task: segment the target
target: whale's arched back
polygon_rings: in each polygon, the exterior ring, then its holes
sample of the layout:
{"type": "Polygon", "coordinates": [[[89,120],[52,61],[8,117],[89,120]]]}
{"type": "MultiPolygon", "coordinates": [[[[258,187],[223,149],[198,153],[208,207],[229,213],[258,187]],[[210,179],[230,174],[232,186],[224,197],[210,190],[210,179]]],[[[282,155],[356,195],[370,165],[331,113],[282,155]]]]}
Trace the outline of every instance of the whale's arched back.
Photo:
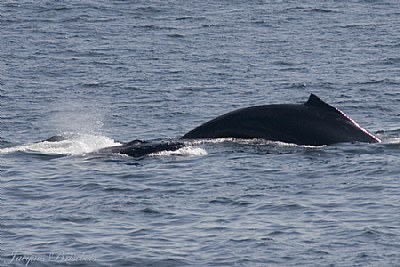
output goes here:
{"type": "Polygon", "coordinates": [[[306,103],[298,105],[296,104],[290,104],[255,106],[236,110],[220,116],[199,126],[185,134],[182,138],[187,139],[212,138],[261,138],[273,141],[279,141],[301,145],[326,145],[343,142],[366,142],[371,143],[380,142],[379,139],[361,127],[353,120],[343,112],[336,108],[326,103],[312,93],[306,103]]]}

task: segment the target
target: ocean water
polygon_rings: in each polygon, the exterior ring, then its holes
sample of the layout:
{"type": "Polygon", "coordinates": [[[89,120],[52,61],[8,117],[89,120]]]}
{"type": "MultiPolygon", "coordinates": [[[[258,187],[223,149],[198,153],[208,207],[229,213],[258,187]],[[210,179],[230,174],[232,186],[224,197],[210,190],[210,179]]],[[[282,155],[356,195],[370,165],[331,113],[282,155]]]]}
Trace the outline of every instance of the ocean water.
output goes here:
{"type": "Polygon", "coordinates": [[[81,1],[34,1],[1,1],[0,6],[0,101],[1,219],[0,224],[1,266],[400,266],[400,1],[311,1],[81,1]],[[311,92],[339,108],[384,141],[378,144],[342,144],[320,147],[305,147],[259,140],[220,140],[192,142],[175,153],[164,152],[138,159],[119,155],[100,155],[90,152],[125,141],[177,138],[205,121],[237,108],[255,105],[305,102],[311,92]],[[70,139],[54,143],[40,141],[58,134],[72,135],[70,139]]]}

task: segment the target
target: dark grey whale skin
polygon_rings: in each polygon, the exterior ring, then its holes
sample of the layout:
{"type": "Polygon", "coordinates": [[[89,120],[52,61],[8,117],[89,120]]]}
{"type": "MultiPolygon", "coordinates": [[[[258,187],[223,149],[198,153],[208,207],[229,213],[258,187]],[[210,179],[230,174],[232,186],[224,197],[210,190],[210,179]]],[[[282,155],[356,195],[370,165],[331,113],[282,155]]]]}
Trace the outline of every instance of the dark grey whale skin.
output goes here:
{"type": "Polygon", "coordinates": [[[156,153],[164,151],[175,151],[180,148],[184,147],[184,143],[175,141],[151,141],[135,140],[128,143],[123,144],[120,146],[112,146],[101,149],[96,153],[116,153],[126,155],[133,157],[142,157],[147,155],[156,153]]]}
{"type": "Polygon", "coordinates": [[[230,138],[259,138],[274,141],[278,141],[300,145],[318,146],[346,142],[360,142],[375,143],[381,141],[376,137],[361,127],[347,115],[338,109],[326,103],[312,93],[307,102],[303,104],[280,104],[248,107],[225,114],[205,123],[185,134],[181,139],[230,138]]]}

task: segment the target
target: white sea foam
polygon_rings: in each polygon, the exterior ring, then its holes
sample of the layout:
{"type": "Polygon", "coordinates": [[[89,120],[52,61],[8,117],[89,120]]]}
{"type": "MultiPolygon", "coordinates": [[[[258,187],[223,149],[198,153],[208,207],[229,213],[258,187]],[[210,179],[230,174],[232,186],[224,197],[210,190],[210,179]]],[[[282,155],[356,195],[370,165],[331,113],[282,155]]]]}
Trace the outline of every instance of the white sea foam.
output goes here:
{"type": "Polygon", "coordinates": [[[298,145],[291,143],[287,143],[279,141],[272,141],[260,138],[245,139],[241,138],[215,138],[213,139],[199,139],[187,141],[185,143],[192,145],[211,144],[215,144],[228,142],[240,144],[245,145],[271,145],[281,147],[297,147],[298,145]]]}
{"type": "Polygon", "coordinates": [[[116,142],[112,139],[104,136],[85,134],[81,135],[75,135],[65,140],[55,142],[43,141],[41,142],[12,147],[4,148],[0,149],[0,154],[5,154],[18,152],[37,153],[45,154],[76,155],[89,153],[100,149],[105,147],[122,145],[120,143],[116,142]]]}
{"type": "Polygon", "coordinates": [[[197,156],[201,156],[206,155],[208,154],[206,150],[202,148],[198,147],[189,146],[185,146],[175,151],[171,151],[167,150],[151,154],[151,155],[160,156],[179,155],[197,156]]]}

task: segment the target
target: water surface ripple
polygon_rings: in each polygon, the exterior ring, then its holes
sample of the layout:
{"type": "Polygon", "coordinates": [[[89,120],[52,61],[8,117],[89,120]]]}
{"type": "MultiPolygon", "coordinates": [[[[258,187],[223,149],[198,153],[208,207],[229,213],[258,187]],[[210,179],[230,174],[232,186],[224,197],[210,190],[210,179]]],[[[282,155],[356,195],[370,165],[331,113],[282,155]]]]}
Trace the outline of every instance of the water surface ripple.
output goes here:
{"type": "Polygon", "coordinates": [[[229,1],[76,1],[41,1],[3,1],[0,5],[0,96],[1,220],[0,224],[1,266],[396,266],[400,265],[400,127],[399,123],[400,105],[400,3],[396,1],[229,1]],[[194,142],[184,151],[136,159],[114,155],[101,155],[90,153],[102,147],[136,139],[176,138],[203,122],[236,108],[264,104],[305,102],[311,92],[348,114],[363,126],[384,140],[379,144],[343,144],[321,147],[303,147],[259,141],[225,140],[194,142]],[[62,133],[80,136],[72,140],[51,144],[39,141],[62,133]]]}

